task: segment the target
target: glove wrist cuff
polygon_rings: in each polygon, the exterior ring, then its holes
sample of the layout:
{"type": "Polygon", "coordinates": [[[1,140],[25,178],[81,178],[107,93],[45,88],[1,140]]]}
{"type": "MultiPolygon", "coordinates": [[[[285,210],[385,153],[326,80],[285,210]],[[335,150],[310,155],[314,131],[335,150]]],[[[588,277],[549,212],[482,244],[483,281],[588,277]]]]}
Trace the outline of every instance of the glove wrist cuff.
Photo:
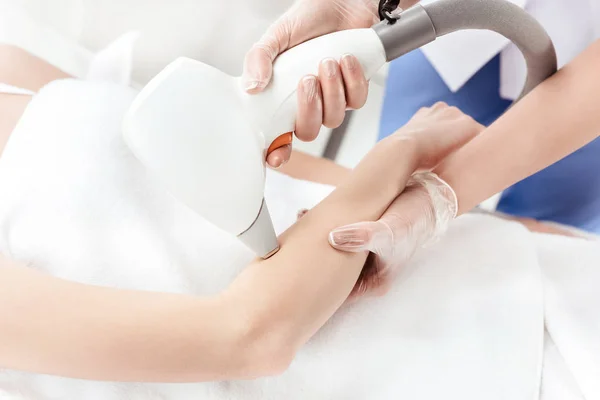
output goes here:
{"type": "Polygon", "coordinates": [[[413,184],[420,185],[427,193],[431,202],[432,211],[435,219],[435,227],[432,236],[434,238],[438,237],[445,232],[450,222],[456,218],[458,210],[458,199],[456,194],[450,185],[433,172],[424,172],[414,174],[411,180],[413,184]]]}

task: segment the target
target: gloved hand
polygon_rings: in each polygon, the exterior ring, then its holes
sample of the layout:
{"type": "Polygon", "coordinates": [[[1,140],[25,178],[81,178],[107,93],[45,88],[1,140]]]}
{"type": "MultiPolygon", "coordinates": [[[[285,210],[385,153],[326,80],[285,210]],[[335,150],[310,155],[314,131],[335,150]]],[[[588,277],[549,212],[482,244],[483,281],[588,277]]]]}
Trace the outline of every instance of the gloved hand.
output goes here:
{"type": "MultiPolygon", "coordinates": [[[[272,65],[275,58],[286,50],[313,38],[345,29],[370,27],[379,20],[377,13],[378,0],[299,0],[281,17],[274,23],[245,56],[243,79],[246,90],[250,93],[258,93],[266,87],[272,77],[272,65]]],[[[322,125],[331,128],[337,128],[343,121],[346,108],[356,109],[361,108],[367,100],[368,85],[359,62],[353,55],[346,55],[341,60],[327,59],[320,64],[318,76],[306,76],[298,84],[298,112],[295,133],[300,140],[311,141],[316,138],[322,125]]],[[[271,153],[267,161],[271,167],[278,167],[289,159],[292,147],[288,146],[271,153]]]]}
{"type": "MultiPolygon", "coordinates": [[[[458,207],[456,195],[449,185],[431,172],[415,173],[412,179],[403,192],[389,207],[377,222],[363,222],[338,228],[332,231],[329,237],[330,244],[336,249],[351,252],[371,252],[352,295],[375,294],[385,294],[396,275],[418,248],[428,245],[442,234],[451,220],[455,217],[458,207]]],[[[418,169],[427,171],[432,170],[448,156],[483,131],[484,127],[457,109],[440,102],[431,107],[420,109],[407,124],[396,133],[384,140],[405,140],[409,138],[416,141],[419,156],[418,169]]]]}
{"type": "Polygon", "coordinates": [[[332,231],[329,237],[330,244],[336,249],[351,252],[371,252],[351,296],[360,296],[365,294],[384,295],[398,273],[418,248],[429,245],[444,233],[450,221],[455,218],[458,207],[456,195],[450,187],[434,173],[427,172],[414,174],[405,190],[390,206],[377,222],[363,222],[342,227],[332,231]]]}

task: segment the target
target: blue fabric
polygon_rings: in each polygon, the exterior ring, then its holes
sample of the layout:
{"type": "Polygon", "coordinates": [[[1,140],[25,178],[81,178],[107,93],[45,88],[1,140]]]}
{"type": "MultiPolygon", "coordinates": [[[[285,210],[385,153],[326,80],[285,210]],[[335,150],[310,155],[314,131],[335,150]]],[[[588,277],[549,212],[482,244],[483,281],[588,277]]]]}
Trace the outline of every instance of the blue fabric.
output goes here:
{"type": "MultiPolygon", "coordinates": [[[[421,51],[417,50],[398,59],[391,64],[386,89],[380,126],[380,139],[390,135],[407,122],[421,107],[433,105],[436,101],[442,101],[459,108],[486,126],[494,122],[512,103],[499,97],[500,57],[495,57],[473,77],[456,93],[451,92],[421,51]]],[[[497,210],[514,215],[567,224],[600,234],[600,138],[570,156],[504,191],[497,210]]]]}
{"type": "Polygon", "coordinates": [[[388,136],[404,125],[420,108],[430,106],[439,101],[443,101],[450,105],[455,106],[481,123],[487,126],[497,119],[512,103],[499,97],[499,86],[500,66],[499,57],[494,58],[471,79],[456,93],[450,91],[435,69],[420,50],[416,50],[392,62],[389,71],[380,125],[380,139],[388,136]]]}
{"type": "Polygon", "coordinates": [[[562,223],[600,234],[600,140],[596,139],[585,147],[538,173],[516,184],[504,192],[499,203],[497,210],[508,214],[562,223]]]}

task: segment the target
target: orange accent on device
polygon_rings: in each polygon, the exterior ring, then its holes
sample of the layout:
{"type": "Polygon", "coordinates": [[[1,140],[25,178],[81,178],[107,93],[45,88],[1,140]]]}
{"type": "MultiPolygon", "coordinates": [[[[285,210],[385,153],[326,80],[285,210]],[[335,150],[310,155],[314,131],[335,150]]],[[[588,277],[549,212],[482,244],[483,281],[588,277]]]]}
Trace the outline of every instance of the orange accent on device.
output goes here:
{"type": "Polygon", "coordinates": [[[283,134],[276,138],[269,147],[267,151],[267,156],[273,152],[275,150],[290,144],[292,143],[293,136],[293,132],[290,132],[283,134]]]}

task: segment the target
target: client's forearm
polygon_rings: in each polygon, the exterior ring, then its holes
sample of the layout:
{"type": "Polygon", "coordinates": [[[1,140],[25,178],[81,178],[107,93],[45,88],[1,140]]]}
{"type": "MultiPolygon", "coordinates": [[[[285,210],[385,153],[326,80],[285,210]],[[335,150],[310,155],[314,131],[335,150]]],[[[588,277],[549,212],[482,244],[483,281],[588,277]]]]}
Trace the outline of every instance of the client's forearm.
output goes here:
{"type": "Polygon", "coordinates": [[[568,65],[533,91],[485,131],[445,161],[436,172],[454,188],[459,199],[459,212],[464,213],[494,194],[554,163],[600,136],[600,119],[597,111],[600,100],[600,41],[598,41],[568,65]]]}
{"type": "Polygon", "coordinates": [[[336,251],[328,243],[328,234],[333,228],[358,221],[377,220],[403,188],[403,184],[416,168],[416,156],[409,143],[402,147],[400,143],[394,152],[388,147],[385,155],[377,145],[354,171],[349,179],[340,184],[333,193],[281,236],[281,250],[269,260],[255,262],[240,275],[229,289],[228,295],[231,303],[238,306],[239,318],[254,320],[253,325],[257,328],[256,337],[263,336],[275,347],[282,349],[290,360],[296,350],[303,344],[328,320],[347,298],[356,282],[366,258],[366,254],[349,254],[336,251]],[[373,168],[373,161],[379,162],[380,167],[373,168]],[[389,159],[387,164],[380,160],[389,159]]]}
{"type": "Polygon", "coordinates": [[[330,160],[324,158],[316,157],[310,155],[299,151],[294,151],[288,163],[279,168],[278,171],[297,179],[335,186],[348,177],[352,171],[330,160]]]}
{"type": "Polygon", "coordinates": [[[265,369],[261,364],[242,365],[246,345],[243,321],[232,320],[218,297],[204,298],[173,294],[123,290],[92,286],[66,281],[13,265],[10,261],[0,258],[0,367],[86,379],[120,381],[190,381],[215,380],[241,376],[247,368],[265,369]]]}

